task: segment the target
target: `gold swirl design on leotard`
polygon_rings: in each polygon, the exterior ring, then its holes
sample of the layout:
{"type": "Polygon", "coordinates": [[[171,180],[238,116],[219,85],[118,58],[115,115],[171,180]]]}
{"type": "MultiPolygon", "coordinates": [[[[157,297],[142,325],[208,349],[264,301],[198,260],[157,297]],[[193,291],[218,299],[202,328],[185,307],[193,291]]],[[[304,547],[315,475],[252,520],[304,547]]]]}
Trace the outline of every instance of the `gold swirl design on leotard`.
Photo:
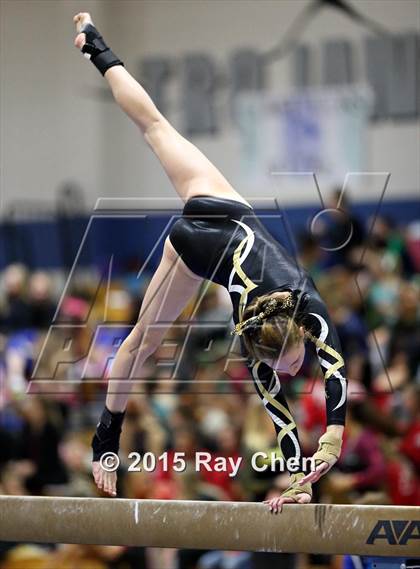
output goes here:
{"type": "MultiPolygon", "coordinates": [[[[280,454],[284,457],[282,450],[282,441],[284,437],[289,436],[295,448],[295,457],[300,458],[300,448],[298,440],[293,432],[296,427],[296,424],[289,410],[276,399],[274,394],[266,390],[258,375],[259,368],[262,362],[258,361],[252,366],[252,374],[259,394],[267,411],[279,429],[277,440],[280,454]],[[268,402],[275,410],[271,411],[267,406],[268,402]]],[[[281,388],[281,387],[276,375],[276,381],[277,393],[281,388]]],[[[274,375],[277,372],[273,371],[274,375]]]]}
{"type": "Polygon", "coordinates": [[[339,369],[345,365],[343,357],[335,350],[330,346],[318,338],[314,336],[309,332],[306,332],[305,335],[315,344],[317,348],[321,349],[325,352],[333,357],[337,361],[329,367],[325,373],[324,378],[326,380],[330,378],[339,369]]]}
{"type": "Polygon", "coordinates": [[[238,292],[240,295],[238,310],[238,316],[239,320],[242,320],[242,315],[247,302],[248,294],[253,290],[259,286],[248,277],[243,269],[242,265],[251,251],[255,238],[254,233],[248,225],[238,220],[232,220],[241,226],[245,230],[246,235],[236,248],[233,254],[233,268],[230,276],[228,288],[229,292],[238,292]],[[245,286],[239,285],[233,285],[232,282],[235,275],[238,275],[245,286]]]}
{"type": "Polygon", "coordinates": [[[248,237],[245,237],[235,251],[233,257],[233,263],[235,270],[237,274],[245,284],[245,287],[242,292],[240,298],[238,311],[240,320],[242,317],[243,311],[245,307],[248,294],[258,286],[247,276],[242,268],[240,261],[240,257],[242,250],[244,246],[248,240],[248,237]]]}
{"type": "Polygon", "coordinates": [[[329,332],[328,322],[319,314],[313,312],[309,313],[319,321],[321,328],[319,337],[312,335],[308,330],[305,334],[315,345],[319,361],[322,367],[325,368],[324,377],[325,381],[333,377],[339,380],[342,389],[340,400],[334,408],[333,411],[341,407],[346,402],[346,380],[338,370],[345,365],[343,357],[338,352],[325,342],[328,336],[329,332]],[[332,363],[323,358],[321,351],[326,353],[336,360],[332,363]]]}

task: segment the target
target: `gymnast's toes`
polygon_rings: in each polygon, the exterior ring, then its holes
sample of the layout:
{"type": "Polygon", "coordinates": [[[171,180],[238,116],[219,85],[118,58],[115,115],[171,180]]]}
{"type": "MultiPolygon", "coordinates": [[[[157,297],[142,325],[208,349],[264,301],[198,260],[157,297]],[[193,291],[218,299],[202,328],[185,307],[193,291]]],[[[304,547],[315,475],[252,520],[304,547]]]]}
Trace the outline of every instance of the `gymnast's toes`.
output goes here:
{"type": "Polygon", "coordinates": [[[88,23],[93,24],[92,19],[89,13],[85,12],[80,12],[74,16],[73,21],[76,25],[76,28],[79,33],[81,29],[81,28],[88,23]]]}
{"type": "Polygon", "coordinates": [[[74,16],[73,20],[76,25],[76,29],[78,33],[74,41],[74,45],[80,50],[86,42],[86,37],[84,33],[80,33],[80,31],[87,23],[93,24],[90,14],[86,12],[81,12],[74,16]]]}

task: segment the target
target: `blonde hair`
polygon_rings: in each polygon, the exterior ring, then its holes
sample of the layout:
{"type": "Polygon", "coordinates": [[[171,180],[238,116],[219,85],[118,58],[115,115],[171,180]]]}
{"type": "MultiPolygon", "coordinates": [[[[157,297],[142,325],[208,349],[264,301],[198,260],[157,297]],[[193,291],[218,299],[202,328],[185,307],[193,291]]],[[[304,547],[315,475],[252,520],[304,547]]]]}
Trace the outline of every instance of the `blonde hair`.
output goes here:
{"type": "Polygon", "coordinates": [[[281,353],[286,353],[292,348],[299,344],[302,338],[298,323],[294,320],[293,313],[295,305],[292,293],[286,293],[282,295],[271,293],[254,298],[244,311],[242,320],[235,329],[235,333],[242,336],[248,353],[257,360],[277,358],[281,353]]]}

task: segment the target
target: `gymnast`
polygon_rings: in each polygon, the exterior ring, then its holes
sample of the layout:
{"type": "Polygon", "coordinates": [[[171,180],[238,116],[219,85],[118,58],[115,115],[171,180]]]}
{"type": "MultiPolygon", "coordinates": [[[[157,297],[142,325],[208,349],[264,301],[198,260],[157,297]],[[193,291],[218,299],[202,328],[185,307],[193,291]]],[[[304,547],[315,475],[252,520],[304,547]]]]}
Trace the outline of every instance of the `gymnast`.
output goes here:
{"type": "Polygon", "coordinates": [[[101,467],[100,458],[106,452],[118,453],[121,429],[128,397],[125,378],[133,377],[147,359],[159,346],[171,322],[175,320],[206,279],[220,284],[228,290],[232,302],[235,327],[232,333],[238,335],[257,391],[274,424],[280,452],[283,457],[301,459],[301,450],[296,426],[283,393],[278,374],[296,375],[302,364],[305,353],[305,344],[312,345],[317,355],[325,380],[327,427],[313,456],[316,468],[308,472],[291,473],[287,489],[279,496],[265,501],[272,512],[277,513],[284,503],[309,503],[312,497],[312,485],[333,466],[340,454],[345,420],[346,390],[345,368],[337,333],[312,279],[270,234],[256,216],[251,206],[228,182],[212,163],[192,144],[177,132],[162,115],[146,92],[125,68],[121,60],[109,49],[87,13],[79,13],[74,17],[77,33],[75,44],[105,77],[117,103],[139,128],[148,144],[155,153],[184,204],[183,216],[174,223],[164,244],[162,259],[148,286],[137,323],[117,351],[109,376],[112,381],[112,391],[108,388],[106,403],[92,442],[93,454],[92,472],[97,487],[112,496],[116,496],[116,472],[107,472],[101,467]],[[154,326],[158,321],[167,325],[154,326]]]}

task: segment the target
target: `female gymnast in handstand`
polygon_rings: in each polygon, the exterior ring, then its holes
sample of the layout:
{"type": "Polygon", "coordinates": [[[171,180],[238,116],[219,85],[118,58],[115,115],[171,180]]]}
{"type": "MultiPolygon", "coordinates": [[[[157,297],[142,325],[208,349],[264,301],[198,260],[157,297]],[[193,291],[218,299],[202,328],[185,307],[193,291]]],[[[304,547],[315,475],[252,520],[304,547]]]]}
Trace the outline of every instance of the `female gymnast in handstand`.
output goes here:
{"type": "Polygon", "coordinates": [[[158,158],[180,197],[185,203],[182,217],[175,222],[164,244],[162,259],[148,286],[137,323],[117,352],[110,374],[113,390],[108,389],[105,407],[92,442],[93,454],[93,476],[98,487],[110,495],[116,496],[116,473],[104,471],[99,460],[106,451],[118,453],[120,433],[128,397],[125,378],[133,377],[146,360],[159,346],[170,324],[153,326],[157,321],[171,323],[177,318],[205,279],[221,284],[229,291],[233,307],[234,331],[240,338],[256,389],[273,421],[281,454],[286,459],[294,457],[299,461],[301,453],[296,426],[282,391],[278,373],[296,375],[303,362],[306,343],[314,346],[325,380],[327,427],[319,442],[318,450],[313,456],[317,468],[308,473],[302,471],[291,474],[289,486],[280,496],[266,501],[273,513],[281,510],[284,503],[309,503],[312,496],[311,484],[327,472],[339,457],[345,420],[346,384],[343,359],[336,331],[312,280],[269,233],[255,215],[251,206],[228,182],[210,161],[192,144],[180,135],[161,114],[143,88],[130,74],[119,59],[107,46],[87,13],[79,13],[74,17],[77,33],[75,44],[91,61],[107,80],[116,102],[135,123],[158,158]]]}

